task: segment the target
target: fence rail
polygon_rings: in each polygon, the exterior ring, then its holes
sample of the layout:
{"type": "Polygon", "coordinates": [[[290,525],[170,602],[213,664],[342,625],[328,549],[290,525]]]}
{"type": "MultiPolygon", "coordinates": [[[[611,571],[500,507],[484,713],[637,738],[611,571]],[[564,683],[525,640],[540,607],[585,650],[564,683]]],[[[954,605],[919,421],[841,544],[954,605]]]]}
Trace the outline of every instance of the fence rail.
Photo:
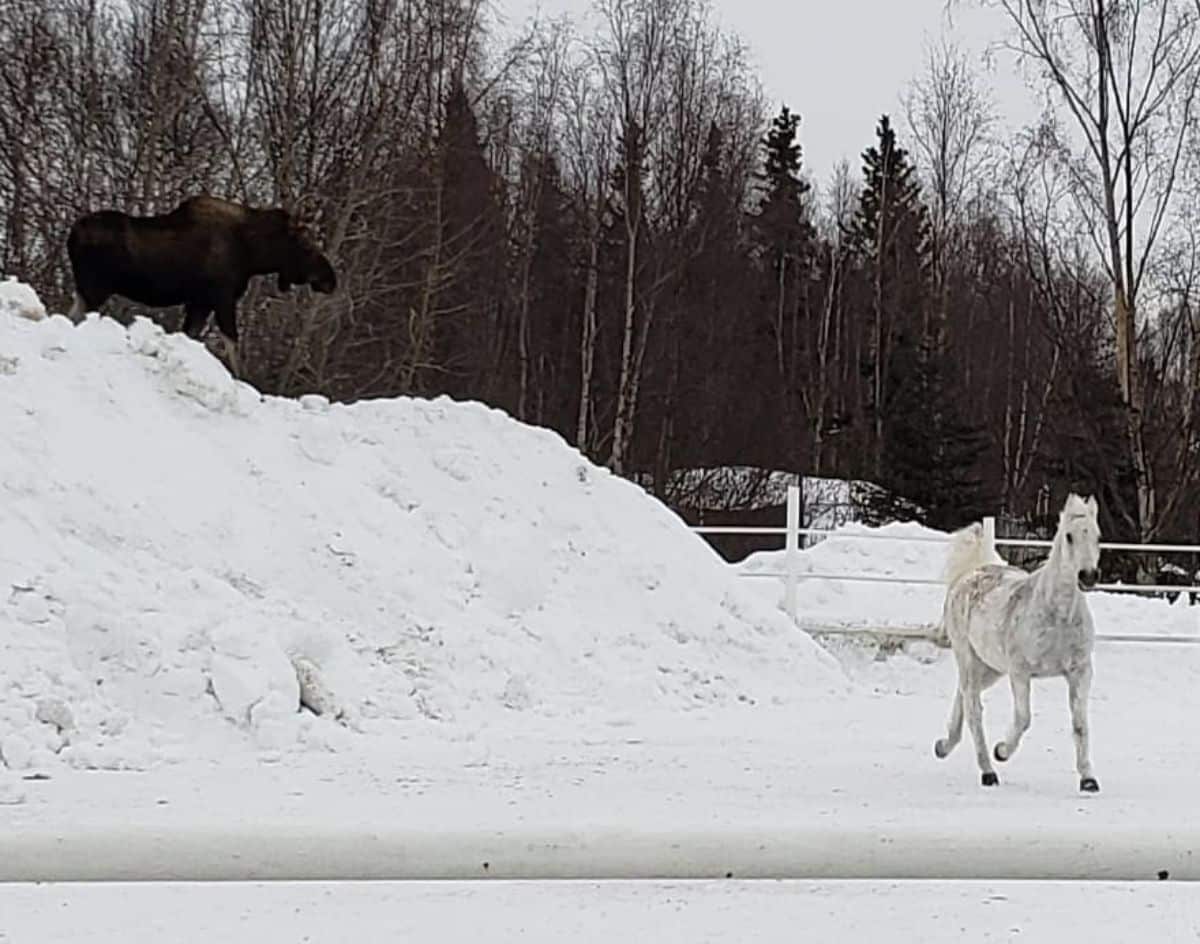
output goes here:
{"type": "MultiPolygon", "coordinates": [[[[782,571],[741,572],[740,577],[782,579],[785,583],[784,608],[794,623],[798,623],[797,593],[800,580],[832,579],[866,583],[883,583],[921,585],[940,585],[939,580],[870,574],[801,572],[799,565],[800,537],[827,536],[840,533],[833,529],[809,528],[800,527],[801,496],[799,487],[792,485],[787,489],[786,526],[695,526],[691,529],[698,534],[721,535],[784,535],[784,567],[782,571]]],[[[1109,592],[1154,594],[1171,593],[1200,594],[1200,585],[1106,583],[1097,585],[1095,589],[1109,592]]],[[[1200,553],[1200,545],[1143,544],[1112,542],[1101,542],[1100,549],[1152,553],[1200,553]]],[[[995,534],[995,517],[987,517],[983,519],[984,537],[995,546],[1049,548],[1053,542],[1041,539],[997,538],[995,534]]],[[[1185,642],[1200,643],[1200,637],[1124,634],[1100,634],[1098,638],[1113,641],[1146,642],[1185,642]]],[[[856,540],[901,541],[907,543],[949,543],[949,537],[903,536],[867,532],[851,536],[856,540]]],[[[829,633],[843,635],[856,634],[906,635],[892,630],[829,629],[829,633]]]]}

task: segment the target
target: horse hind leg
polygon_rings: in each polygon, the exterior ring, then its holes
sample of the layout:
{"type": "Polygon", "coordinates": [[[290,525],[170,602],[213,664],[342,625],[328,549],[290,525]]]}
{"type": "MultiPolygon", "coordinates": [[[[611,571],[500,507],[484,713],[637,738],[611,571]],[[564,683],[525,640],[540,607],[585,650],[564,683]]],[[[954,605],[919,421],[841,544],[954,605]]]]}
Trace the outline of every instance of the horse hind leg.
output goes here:
{"type": "Polygon", "coordinates": [[[961,740],[964,719],[963,698],[962,689],[958,688],[955,693],[950,716],[947,727],[947,736],[936,741],[934,747],[934,755],[940,759],[944,759],[951,753],[961,740]]]}
{"type": "Polygon", "coordinates": [[[964,704],[967,725],[971,733],[975,748],[977,761],[981,772],[981,783],[985,786],[995,786],[999,782],[986,741],[986,735],[983,727],[982,692],[992,685],[1001,676],[981,661],[971,652],[967,657],[969,662],[969,671],[965,673],[963,690],[964,704]]]}
{"type": "Polygon", "coordinates": [[[1013,672],[1010,677],[1014,706],[1014,714],[1012,724],[1005,739],[996,743],[993,754],[996,760],[1004,763],[1015,753],[1025,732],[1029,729],[1031,722],[1030,693],[1031,680],[1029,675],[1023,672],[1013,672]]]}

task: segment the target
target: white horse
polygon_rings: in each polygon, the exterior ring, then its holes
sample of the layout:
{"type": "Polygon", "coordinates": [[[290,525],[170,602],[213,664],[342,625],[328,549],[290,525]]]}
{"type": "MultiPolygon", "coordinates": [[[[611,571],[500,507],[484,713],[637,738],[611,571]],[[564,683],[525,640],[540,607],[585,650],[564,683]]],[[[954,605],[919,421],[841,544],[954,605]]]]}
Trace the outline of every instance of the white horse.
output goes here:
{"type": "Polygon", "coordinates": [[[1033,678],[1064,676],[1067,681],[1077,768],[1081,791],[1095,792],[1100,789],[1090,763],[1087,706],[1091,682],[1094,627],[1084,592],[1097,584],[1100,539],[1095,499],[1070,494],[1062,510],[1049,558],[1032,573],[1005,564],[985,540],[978,522],[955,534],[947,568],[943,624],[958,665],[958,683],[946,738],[936,741],[934,755],[945,759],[961,740],[964,715],[970,728],[984,787],[999,784],[987,747],[982,720],[982,692],[1007,673],[1011,681],[1015,716],[1006,738],[994,745],[995,760],[1004,762],[1014,754],[1030,724],[1030,685],[1033,678]]]}

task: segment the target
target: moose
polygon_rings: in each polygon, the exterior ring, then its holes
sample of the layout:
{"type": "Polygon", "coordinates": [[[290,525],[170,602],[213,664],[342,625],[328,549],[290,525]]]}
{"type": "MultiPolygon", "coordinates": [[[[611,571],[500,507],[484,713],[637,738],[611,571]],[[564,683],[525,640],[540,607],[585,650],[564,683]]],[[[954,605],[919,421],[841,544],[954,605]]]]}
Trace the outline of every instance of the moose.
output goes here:
{"type": "Polygon", "coordinates": [[[97,311],[114,294],[151,307],[185,306],[184,333],[199,339],[210,315],[215,312],[218,329],[230,343],[237,343],[236,307],[254,275],[276,274],[279,291],[286,292],[294,285],[306,285],[323,294],[333,293],[338,283],[333,265],[286,210],[278,208],[256,208],[202,194],[185,200],[167,214],[138,217],[114,210],[94,211],[76,220],[69,233],[67,247],[76,287],[71,316],[76,320],[87,311],[97,311]]]}

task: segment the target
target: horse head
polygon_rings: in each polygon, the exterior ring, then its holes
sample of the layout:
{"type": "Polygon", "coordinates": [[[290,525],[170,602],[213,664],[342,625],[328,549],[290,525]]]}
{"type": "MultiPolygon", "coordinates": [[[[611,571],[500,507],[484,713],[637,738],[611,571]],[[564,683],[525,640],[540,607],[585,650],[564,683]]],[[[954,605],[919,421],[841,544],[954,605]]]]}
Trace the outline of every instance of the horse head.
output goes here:
{"type": "Polygon", "coordinates": [[[1068,498],[1061,512],[1055,541],[1067,567],[1074,570],[1080,589],[1089,590],[1095,587],[1099,579],[1100,531],[1098,520],[1098,506],[1093,495],[1085,499],[1073,492],[1068,498]]]}

